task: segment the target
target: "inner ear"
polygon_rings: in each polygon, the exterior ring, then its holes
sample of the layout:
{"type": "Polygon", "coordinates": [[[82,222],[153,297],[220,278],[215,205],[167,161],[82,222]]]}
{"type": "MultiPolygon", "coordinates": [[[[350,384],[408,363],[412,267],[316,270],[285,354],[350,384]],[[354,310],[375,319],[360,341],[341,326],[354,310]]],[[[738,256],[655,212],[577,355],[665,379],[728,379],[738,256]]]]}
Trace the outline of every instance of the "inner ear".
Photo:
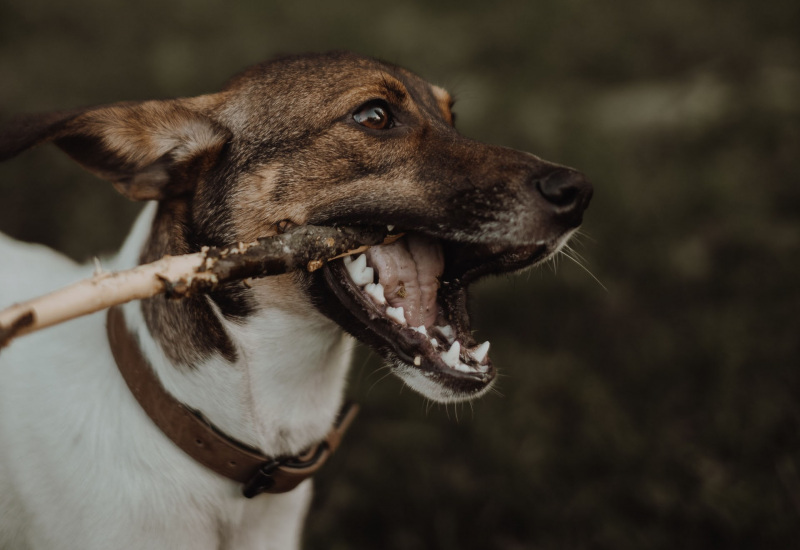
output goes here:
{"type": "MultiPolygon", "coordinates": [[[[113,186],[119,193],[132,200],[161,200],[166,198],[179,196],[191,191],[192,187],[187,178],[181,177],[176,168],[179,167],[169,153],[143,169],[135,172],[129,177],[118,175],[113,182],[113,186]]],[[[197,154],[207,154],[201,151],[197,154]]],[[[213,150],[207,153],[212,154],[213,150]]]]}
{"type": "Polygon", "coordinates": [[[210,168],[232,136],[231,132],[214,118],[214,111],[220,100],[214,94],[188,99],[115,104],[107,106],[17,117],[0,129],[0,162],[42,143],[53,142],[84,167],[101,178],[112,182],[123,195],[135,200],[163,199],[190,192],[204,170],[210,168]]]}
{"type": "Polygon", "coordinates": [[[228,130],[208,116],[189,108],[177,101],[155,101],[138,104],[114,106],[92,110],[70,123],[70,130],[54,140],[56,144],[85,167],[100,177],[111,181],[119,192],[132,200],[159,200],[184,194],[191,191],[202,169],[211,166],[231,136],[228,130]]]}

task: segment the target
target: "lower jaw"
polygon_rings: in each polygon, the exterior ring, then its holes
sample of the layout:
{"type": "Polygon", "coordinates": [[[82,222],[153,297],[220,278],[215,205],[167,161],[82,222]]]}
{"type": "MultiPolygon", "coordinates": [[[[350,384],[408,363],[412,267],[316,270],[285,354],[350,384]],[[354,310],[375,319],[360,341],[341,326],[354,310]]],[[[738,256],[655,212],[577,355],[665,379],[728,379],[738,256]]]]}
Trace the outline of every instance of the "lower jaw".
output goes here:
{"type": "MultiPolygon", "coordinates": [[[[493,385],[496,373],[490,361],[471,371],[449,368],[438,360],[439,351],[421,353],[414,339],[420,336],[390,325],[392,322],[359,304],[359,289],[345,282],[346,270],[340,261],[329,263],[314,276],[314,294],[324,296],[317,304],[319,309],[357,339],[378,351],[393,366],[393,372],[411,388],[426,397],[438,402],[456,402],[474,399],[488,392],[493,385]]],[[[510,250],[498,255],[488,254],[489,260],[470,266],[462,264],[457,267],[463,275],[445,281],[439,291],[441,303],[446,310],[439,314],[439,321],[444,317],[452,320],[458,334],[456,339],[465,347],[475,346],[469,327],[469,319],[466,313],[464,286],[487,274],[498,272],[510,272],[541,263],[557,253],[574,230],[556,239],[510,250]]]]}
{"type": "Polygon", "coordinates": [[[443,403],[451,403],[469,401],[481,397],[491,389],[494,383],[494,373],[484,381],[448,380],[437,379],[425,371],[413,368],[404,363],[395,363],[393,372],[410,388],[432,401],[443,403]]]}
{"type": "MultiPolygon", "coordinates": [[[[410,387],[428,398],[440,402],[464,401],[478,397],[490,389],[496,373],[487,357],[481,365],[475,364],[469,368],[461,362],[459,370],[443,363],[440,349],[426,348],[429,344],[419,332],[406,328],[401,330],[392,325],[393,321],[382,317],[359,304],[358,288],[343,282],[345,267],[333,264],[329,264],[321,270],[327,297],[323,304],[318,304],[322,311],[359,340],[377,350],[393,366],[393,372],[410,387]]],[[[467,328],[465,333],[458,338],[465,345],[474,344],[467,328]]]]}

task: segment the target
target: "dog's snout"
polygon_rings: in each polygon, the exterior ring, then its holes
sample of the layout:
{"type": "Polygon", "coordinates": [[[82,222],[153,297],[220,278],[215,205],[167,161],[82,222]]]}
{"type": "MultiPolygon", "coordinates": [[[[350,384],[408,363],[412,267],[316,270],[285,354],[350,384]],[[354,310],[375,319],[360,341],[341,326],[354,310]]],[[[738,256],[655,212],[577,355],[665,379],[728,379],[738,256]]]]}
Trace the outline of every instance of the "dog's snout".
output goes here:
{"type": "Polygon", "coordinates": [[[587,207],[593,192],[592,186],[581,173],[574,170],[563,168],[559,168],[533,179],[536,189],[547,202],[554,206],[558,213],[574,213],[579,216],[587,207]]]}

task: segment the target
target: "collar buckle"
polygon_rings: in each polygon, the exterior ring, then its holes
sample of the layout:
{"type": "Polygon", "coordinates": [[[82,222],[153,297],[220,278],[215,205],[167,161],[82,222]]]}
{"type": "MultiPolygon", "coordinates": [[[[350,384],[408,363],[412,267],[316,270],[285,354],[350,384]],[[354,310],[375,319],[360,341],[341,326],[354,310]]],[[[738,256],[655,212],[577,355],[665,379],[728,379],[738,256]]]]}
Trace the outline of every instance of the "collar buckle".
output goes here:
{"type": "Polygon", "coordinates": [[[272,459],[259,467],[254,474],[242,487],[242,494],[249,499],[257,496],[262,493],[267,492],[274,487],[276,482],[273,476],[274,472],[282,465],[278,460],[272,459]]]}

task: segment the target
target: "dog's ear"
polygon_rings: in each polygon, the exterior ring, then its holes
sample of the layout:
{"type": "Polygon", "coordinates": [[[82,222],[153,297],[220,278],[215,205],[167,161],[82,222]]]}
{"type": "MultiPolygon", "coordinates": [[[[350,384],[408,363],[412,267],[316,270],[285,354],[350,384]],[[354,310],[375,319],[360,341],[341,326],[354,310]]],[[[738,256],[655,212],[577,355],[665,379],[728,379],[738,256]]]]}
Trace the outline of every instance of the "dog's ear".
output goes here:
{"type": "Polygon", "coordinates": [[[202,113],[190,99],[116,104],[102,107],[18,117],[0,130],[0,161],[8,159],[31,147],[51,141],[91,172],[113,183],[116,189],[129,198],[135,200],[158,200],[183,194],[191,190],[200,171],[210,166],[231,137],[229,131],[202,113]]]}

